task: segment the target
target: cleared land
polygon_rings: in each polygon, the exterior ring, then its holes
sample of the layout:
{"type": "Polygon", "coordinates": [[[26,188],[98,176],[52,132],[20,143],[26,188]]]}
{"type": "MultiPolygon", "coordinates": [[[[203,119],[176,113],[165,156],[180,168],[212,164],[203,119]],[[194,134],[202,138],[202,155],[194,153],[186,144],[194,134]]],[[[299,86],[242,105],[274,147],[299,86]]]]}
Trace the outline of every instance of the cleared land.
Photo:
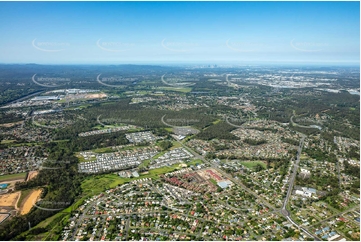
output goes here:
{"type": "Polygon", "coordinates": [[[26,213],[30,212],[30,211],[34,204],[40,196],[41,194],[41,189],[37,189],[39,190],[34,190],[29,194],[27,198],[25,198],[24,204],[21,206],[20,211],[21,215],[28,214],[26,213]]]}
{"type": "Polygon", "coordinates": [[[30,171],[28,175],[27,180],[28,181],[37,176],[39,172],[37,171],[30,171]]]}
{"type": "Polygon", "coordinates": [[[20,192],[15,192],[17,193],[12,193],[0,195],[0,207],[15,207],[16,204],[19,196],[20,196],[20,192]]]}
{"type": "Polygon", "coordinates": [[[102,98],[108,96],[104,93],[100,93],[98,94],[88,94],[84,97],[87,98],[102,98]]]}
{"type": "Polygon", "coordinates": [[[183,87],[158,87],[158,89],[162,90],[175,91],[179,92],[186,93],[190,92],[192,89],[193,88],[183,87]]]}

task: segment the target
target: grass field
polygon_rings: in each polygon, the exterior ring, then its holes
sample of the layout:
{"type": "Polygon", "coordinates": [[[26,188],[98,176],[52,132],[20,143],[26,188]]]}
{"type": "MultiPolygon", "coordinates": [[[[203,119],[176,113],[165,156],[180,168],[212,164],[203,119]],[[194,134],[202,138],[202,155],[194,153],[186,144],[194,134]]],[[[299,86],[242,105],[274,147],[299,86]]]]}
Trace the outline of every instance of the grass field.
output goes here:
{"type": "Polygon", "coordinates": [[[203,163],[203,161],[199,159],[196,159],[194,160],[185,164],[189,165],[188,166],[192,165],[201,164],[203,163]]]}
{"type": "Polygon", "coordinates": [[[0,144],[1,143],[2,144],[7,144],[12,143],[17,140],[1,140],[0,144]]]}
{"type": "Polygon", "coordinates": [[[117,151],[115,150],[114,150],[110,147],[107,147],[103,148],[99,148],[92,150],[93,152],[98,153],[109,153],[117,151]]]}
{"type": "Polygon", "coordinates": [[[173,149],[182,147],[182,144],[180,142],[176,141],[172,143],[174,145],[169,149],[172,150],[173,149]]]}
{"type": "Polygon", "coordinates": [[[217,186],[217,182],[215,180],[211,178],[210,181],[212,183],[217,186]]]}
{"type": "Polygon", "coordinates": [[[6,181],[10,181],[15,180],[25,179],[27,174],[25,171],[24,173],[12,174],[8,175],[4,175],[0,176],[0,182],[6,181]]]}
{"type": "Polygon", "coordinates": [[[265,163],[261,161],[242,161],[241,164],[250,169],[253,169],[257,164],[261,165],[265,170],[266,168],[267,167],[265,163]]]}
{"type": "Polygon", "coordinates": [[[147,159],[149,160],[144,160],[138,167],[138,169],[146,167],[150,164],[151,160],[147,159]]]}
{"type": "Polygon", "coordinates": [[[168,127],[163,129],[167,130],[169,132],[173,132],[173,128],[168,127]]]}

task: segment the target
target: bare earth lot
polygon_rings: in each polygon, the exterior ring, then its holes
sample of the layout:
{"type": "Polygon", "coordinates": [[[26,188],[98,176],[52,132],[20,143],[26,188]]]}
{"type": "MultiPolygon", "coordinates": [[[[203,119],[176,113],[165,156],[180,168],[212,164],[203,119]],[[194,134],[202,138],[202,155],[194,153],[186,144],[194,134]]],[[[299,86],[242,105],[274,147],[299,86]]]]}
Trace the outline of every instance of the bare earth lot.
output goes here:
{"type": "Polygon", "coordinates": [[[20,208],[20,211],[21,215],[27,214],[31,209],[35,203],[39,198],[42,190],[40,189],[32,191],[26,198],[25,198],[23,203],[20,208]]]}
{"type": "Polygon", "coordinates": [[[37,176],[39,172],[37,171],[30,171],[28,175],[27,181],[28,181],[37,176]]]}
{"type": "Polygon", "coordinates": [[[0,207],[15,207],[16,204],[19,196],[20,196],[21,193],[19,192],[14,192],[16,193],[12,193],[0,195],[0,207]]]}

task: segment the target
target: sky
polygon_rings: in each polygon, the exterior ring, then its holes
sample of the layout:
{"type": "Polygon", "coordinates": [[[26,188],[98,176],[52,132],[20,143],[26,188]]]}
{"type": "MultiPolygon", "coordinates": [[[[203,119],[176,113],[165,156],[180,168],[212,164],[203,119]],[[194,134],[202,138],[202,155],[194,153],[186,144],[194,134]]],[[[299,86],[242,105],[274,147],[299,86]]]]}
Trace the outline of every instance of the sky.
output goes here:
{"type": "Polygon", "coordinates": [[[280,63],[359,64],[360,56],[360,2],[354,2],[0,2],[0,63],[74,64],[134,64],[208,63],[212,64],[233,63],[247,64],[258,63],[280,63]]]}

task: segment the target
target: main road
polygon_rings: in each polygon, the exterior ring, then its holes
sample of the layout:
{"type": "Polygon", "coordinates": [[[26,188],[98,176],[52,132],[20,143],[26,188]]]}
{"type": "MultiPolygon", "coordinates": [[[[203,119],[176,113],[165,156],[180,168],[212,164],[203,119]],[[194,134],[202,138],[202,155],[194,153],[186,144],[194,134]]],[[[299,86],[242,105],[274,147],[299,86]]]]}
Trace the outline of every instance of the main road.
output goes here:
{"type": "Polygon", "coordinates": [[[299,165],[301,152],[302,152],[303,143],[306,136],[302,135],[298,149],[297,157],[295,162],[289,182],[289,185],[286,197],[284,201],[283,206],[281,211],[283,215],[287,218],[288,221],[301,230],[309,236],[313,238],[315,239],[313,240],[319,241],[320,239],[316,236],[312,234],[304,228],[300,226],[291,218],[290,213],[287,209],[286,207],[288,203],[290,195],[292,194],[293,187],[299,165]]]}

